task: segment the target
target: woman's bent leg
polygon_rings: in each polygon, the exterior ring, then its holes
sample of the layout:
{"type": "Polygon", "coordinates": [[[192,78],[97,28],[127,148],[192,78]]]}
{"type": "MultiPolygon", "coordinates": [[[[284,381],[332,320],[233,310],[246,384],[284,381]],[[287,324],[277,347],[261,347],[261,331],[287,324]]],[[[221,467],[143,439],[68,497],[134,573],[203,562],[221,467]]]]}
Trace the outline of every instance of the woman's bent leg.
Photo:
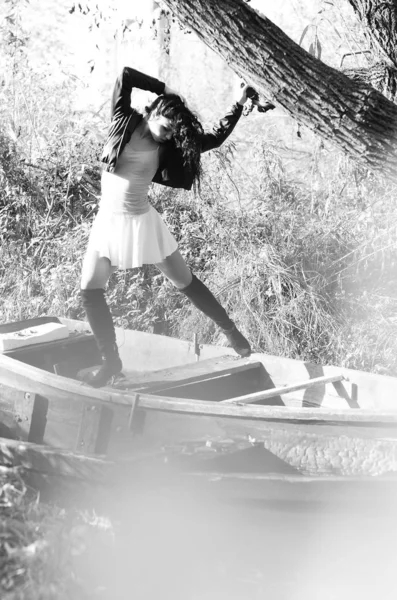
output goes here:
{"type": "Polygon", "coordinates": [[[202,312],[216,323],[222,330],[229,342],[236,352],[242,356],[249,356],[251,352],[251,348],[249,342],[238,330],[226,312],[205,284],[192,274],[180,253],[176,251],[161,263],[156,265],[177,288],[188,297],[193,304],[202,312]]]}
{"type": "Polygon", "coordinates": [[[191,271],[178,249],[169,256],[164,259],[161,263],[157,263],[156,266],[177,288],[181,290],[187,287],[191,282],[193,277],[191,271]]]}
{"type": "Polygon", "coordinates": [[[106,303],[104,289],[113,269],[108,259],[104,257],[99,257],[97,252],[89,252],[85,257],[81,282],[81,293],[82,303],[103,361],[102,365],[98,372],[89,378],[88,383],[94,387],[101,387],[107,384],[113,377],[121,372],[122,364],[117,350],[115,331],[110,311],[106,303]]]}

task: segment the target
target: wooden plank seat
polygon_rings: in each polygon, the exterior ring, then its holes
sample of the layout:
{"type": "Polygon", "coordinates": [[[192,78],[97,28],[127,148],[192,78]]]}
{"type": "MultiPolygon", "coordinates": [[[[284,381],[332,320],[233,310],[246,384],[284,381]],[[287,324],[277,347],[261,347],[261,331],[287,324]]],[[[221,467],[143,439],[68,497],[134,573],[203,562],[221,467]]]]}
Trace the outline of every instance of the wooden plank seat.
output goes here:
{"type": "Polygon", "coordinates": [[[60,324],[61,322],[59,318],[51,316],[44,317],[39,317],[15,322],[0,324],[0,334],[4,334],[11,333],[27,328],[32,327],[36,327],[44,324],[53,323],[60,324]]]}
{"type": "MultiPolygon", "coordinates": [[[[140,433],[144,430],[146,419],[146,413],[138,410],[140,393],[151,394],[183,399],[211,401],[219,402],[236,394],[249,392],[254,393],[261,389],[270,387],[274,385],[263,366],[261,362],[246,358],[242,359],[228,355],[218,358],[213,358],[156,371],[126,374],[126,378],[120,380],[112,387],[136,394],[137,399],[130,416],[129,430],[135,433],[140,433]]],[[[281,399],[275,395],[268,404],[282,405],[281,399]]]]}
{"type": "MultiPolygon", "coordinates": [[[[220,401],[233,397],[237,394],[248,393],[252,394],[265,389],[276,387],[261,362],[248,358],[237,358],[228,355],[217,358],[213,358],[161,370],[141,373],[126,373],[126,378],[118,381],[114,388],[137,392],[143,392],[149,394],[168,396],[175,398],[186,398],[199,400],[220,401]]],[[[272,394],[270,401],[261,402],[265,404],[284,405],[278,394],[272,394]]]]}

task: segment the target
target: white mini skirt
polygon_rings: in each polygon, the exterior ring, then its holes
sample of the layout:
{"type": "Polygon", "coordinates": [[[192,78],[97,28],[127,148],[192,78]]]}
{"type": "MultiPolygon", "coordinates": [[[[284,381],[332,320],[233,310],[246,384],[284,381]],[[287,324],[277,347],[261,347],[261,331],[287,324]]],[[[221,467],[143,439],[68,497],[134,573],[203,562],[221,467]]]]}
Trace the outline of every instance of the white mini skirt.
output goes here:
{"type": "Polygon", "coordinates": [[[100,209],[94,221],[89,238],[88,249],[99,252],[99,256],[108,258],[113,266],[123,269],[139,267],[145,264],[154,264],[162,262],[165,258],[177,250],[178,246],[176,241],[159,214],[150,204],[149,211],[143,214],[135,215],[119,212],[115,213],[100,209]]]}

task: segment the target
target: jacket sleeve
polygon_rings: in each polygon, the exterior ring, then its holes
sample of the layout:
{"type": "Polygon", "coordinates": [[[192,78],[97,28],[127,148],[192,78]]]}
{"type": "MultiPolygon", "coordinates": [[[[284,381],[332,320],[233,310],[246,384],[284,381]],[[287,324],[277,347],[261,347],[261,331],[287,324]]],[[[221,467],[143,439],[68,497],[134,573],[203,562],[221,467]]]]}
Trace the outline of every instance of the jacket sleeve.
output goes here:
{"type": "Polygon", "coordinates": [[[201,151],[205,152],[218,147],[223,143],[232,132],[241,116],[243,108],[244,107],[236,102],[227,113],[220,121],[218,125],[214,127],[211,133],[207,133],[202,136],[202,147],[201,151]]]}
{"type": "Polygon", "coordinates": [[[113,91],[111,106],[111,116],[112,118],[117,115],[129,115],[131,111],[131,93],[133,88],[137,88],[151,92],[159,95],[164,92],[165,84],[157,79],[153,77],[144,74],[134,69],[128,67],[124,67],[123,71],[117,79],[113,91]]]}

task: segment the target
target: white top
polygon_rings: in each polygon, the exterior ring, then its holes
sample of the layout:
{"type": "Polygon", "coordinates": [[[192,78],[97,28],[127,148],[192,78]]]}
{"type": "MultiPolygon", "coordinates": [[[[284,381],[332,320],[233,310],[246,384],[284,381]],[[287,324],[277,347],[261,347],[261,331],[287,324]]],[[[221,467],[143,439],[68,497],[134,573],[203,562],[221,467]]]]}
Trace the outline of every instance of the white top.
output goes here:
{"type": "Polygon", "coordinates": [[[102,171],[101,188],[102,193],[100,207],[101,212],[105,210],[114,214],[123,214],[140,215],[149,211],[148,188],[159,166],[159,144],[154,141],[149,131],[145,129],[144,121],[133,133],[117,162],[116,168],[113,173],[102,171]]]}

